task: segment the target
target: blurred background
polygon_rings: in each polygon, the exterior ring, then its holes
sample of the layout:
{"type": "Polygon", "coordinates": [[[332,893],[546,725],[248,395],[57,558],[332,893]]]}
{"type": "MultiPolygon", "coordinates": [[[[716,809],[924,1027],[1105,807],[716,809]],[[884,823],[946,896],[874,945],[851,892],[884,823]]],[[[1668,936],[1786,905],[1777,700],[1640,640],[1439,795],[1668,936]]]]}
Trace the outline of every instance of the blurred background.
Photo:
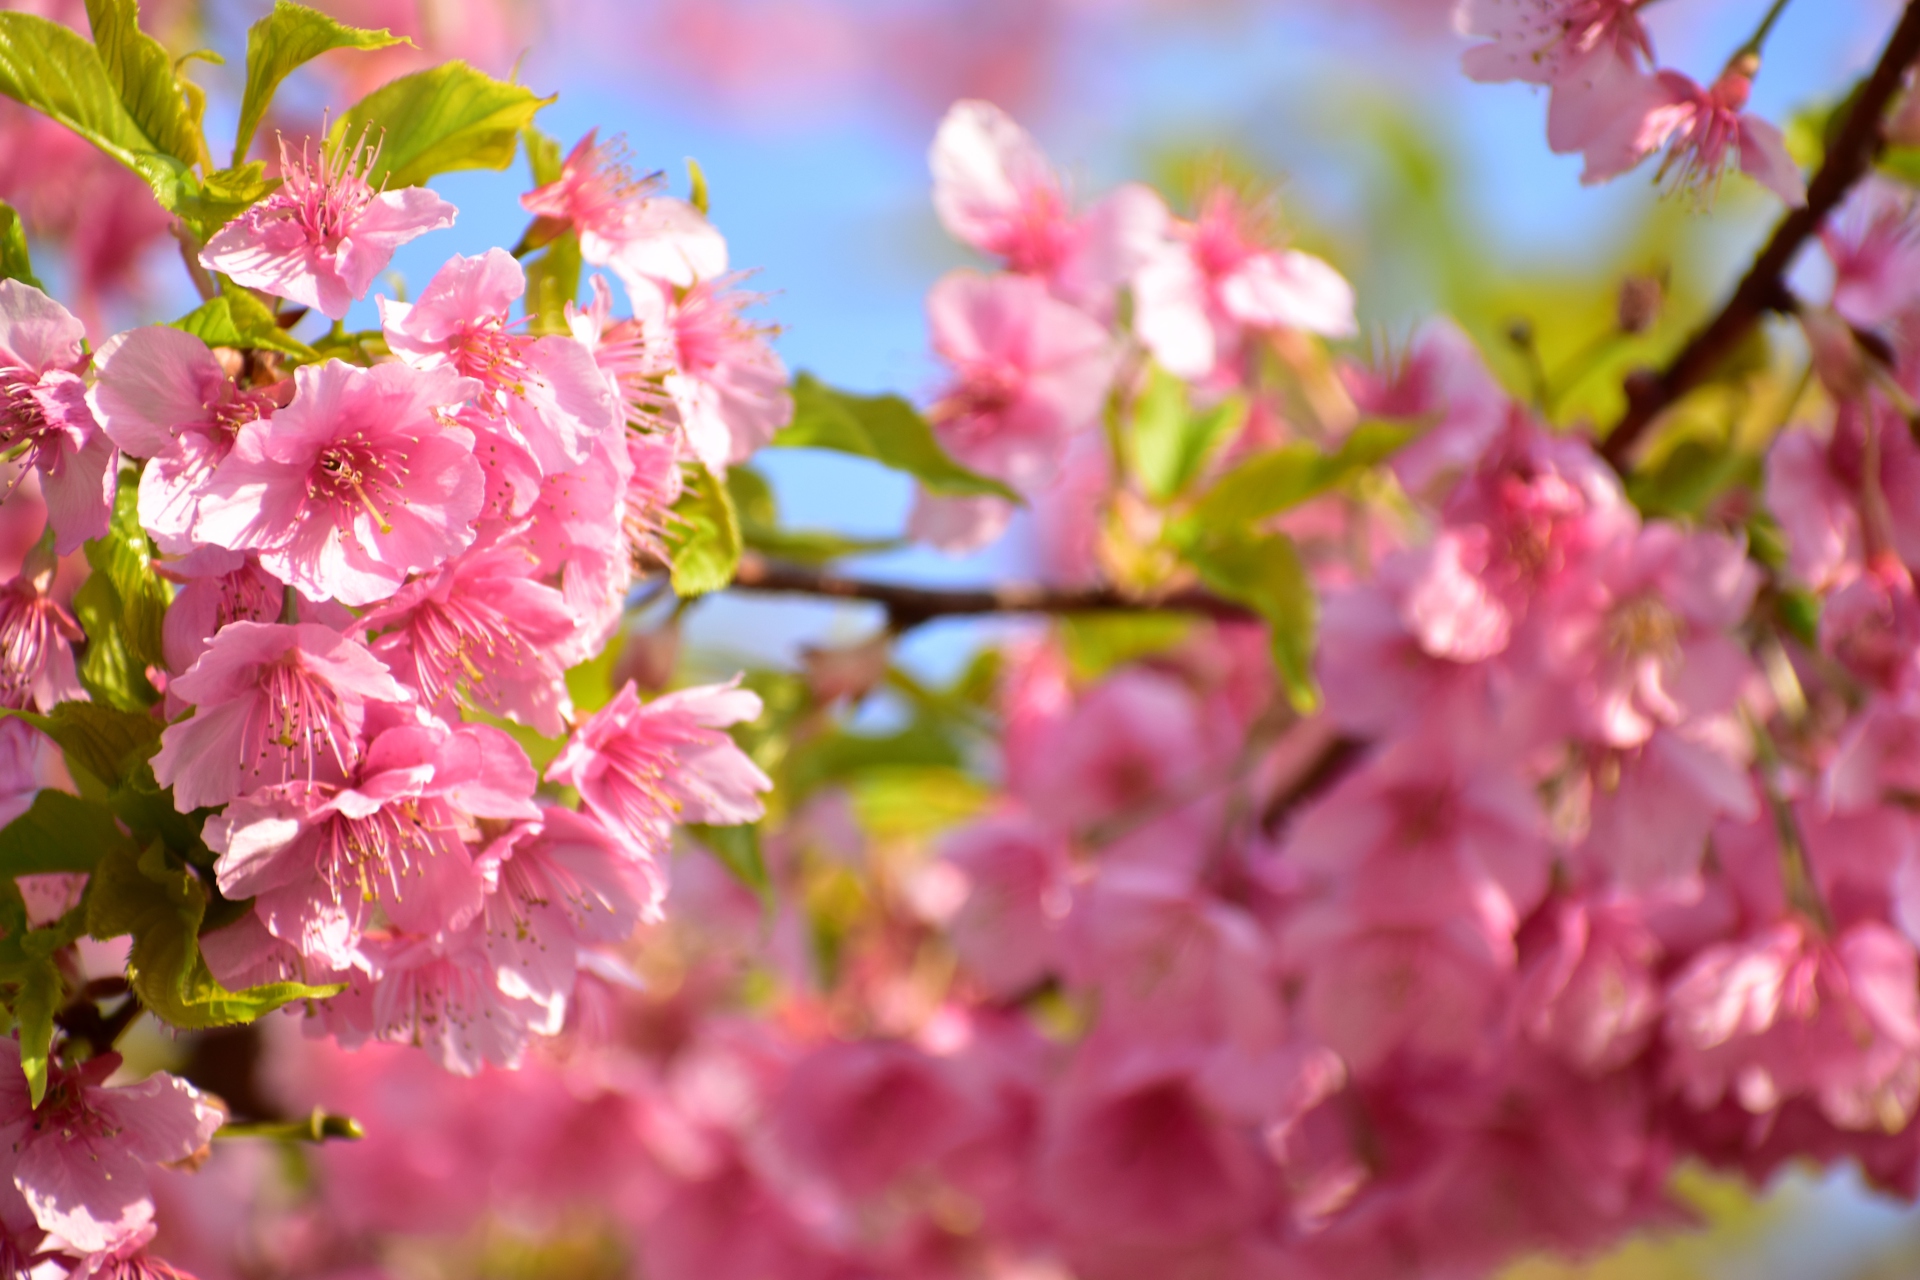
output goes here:
{"type": "MultiPolygon", "coordinates": [[[[1156,182],[1179,204],[1196,171],[1223,168],[1272,188],[1291,234],[1345,271],[1359,290],[1363,351],[1400,350],[1420,319],[1440,311],[1459,319],[1516,388],[1527,374],[1508,332],[1525,320],[1546,366],[1559,369],[1608,326],[1623,273],[1667,279],[1670,333],[1683,336],[1744,266],[1778,209],[1742,179],[1730,179],[1708,204],[1662,199],[1643,174],[1595,190],[1579,184],[1579,160],[1547,153],[1544,97],[1522,85],[1475,86],[1460,75],[1448,0],[317,0],[340,19],[410,35],[419,49],[323,58],[289,84],[290,133],[398,73],[451,56],[559,96],[539,124],[568,147],[591,127],[623,135],[638,170],[660,169],[684,192],[688,156],[700,162],[736,267],[749,269],[786,361],[847,389],[927,396],[939,376],[927,354],[921,299],[937,275],[967,259],[941,232],[929,204],[925,152],[939,116],[956,97],[989,97],[1033,130],[1084,199],[1128,178],[1156,182]]],[[[194,302],[163,216],[137,183],[62,134],[0,103],[0,195],[22,208],[42,274],[56,293],[81,301],[97,333],[186,311],[194,302]]],[[[1586,1269],[1528,1263],[1519,1277],[1887,1278],[1920,1275],[1920,1214],[1869,1195],[1844,1175],[1788,1177],[1759,1202],[1704,1177],[1686,1181],[1705,1233],[1636,1243],[1586,1269]]],[[[1754,108],[1787,127],[1839,99],[1875,53],[1898,8],[1894,0],[1801,0],[1788,8],[1755,86],[1754,108]]],[[[701,669],[794,662],[802,646],[858,641],[880,622],[863,608],[729,597],[701,602],[685,618],[688,661],[701,669]]],[[[880,539],[899,535],[912,494],[905,480],[844,456],[777,449],[755,461],[774,486],[785,522],[880,539]]],[[[417,290],[448,254],[514,243],[526,221],[514,198],[529,184],[520,166],[506,173],[453,174],[434,183],[462,212],[456,228],[403,248],[386,292],[417,290]]],[[[248,24],[267,6],[259,0],[147,0],[146,25],[176,50],[210,46],[228,61],[194,69],[212,96],[210,137],[229,131],[248,24]]],[[[1662,62],[1707,81],[1754,27],[1765,0],[1662,0],[1645,12],[1662,62]]],[[[1038,574],[1032,526],[1020,519],[1005,540],[964,560],[910,548],[848,562],[847,571],[900,580],[960,583],[1038,574]]],[[[941,623],[913,633],[900,659],[930,677],[950,675],[984,636],[978,623],[941,623]]],[[[1604,419],[1618,407],[1618,370],[1603,363],[1567,400],[1564,417],[1604,419]]],[[[5,1],[85,27],[82,3],[5,1]]],[[[376,324],[370,303],[349,326],[376,324]]]]}

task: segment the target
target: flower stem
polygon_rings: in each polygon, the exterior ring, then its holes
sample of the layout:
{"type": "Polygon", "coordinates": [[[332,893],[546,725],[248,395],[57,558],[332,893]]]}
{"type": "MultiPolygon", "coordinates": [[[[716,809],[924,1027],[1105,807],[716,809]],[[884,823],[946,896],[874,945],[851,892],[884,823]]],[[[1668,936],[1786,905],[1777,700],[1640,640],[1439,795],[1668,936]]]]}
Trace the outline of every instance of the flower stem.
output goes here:
{"type": "Polygon", "coordinates": [[[1735,54],[1733,61],[1745,56],[1758,57],[1766,40],[1791,0],[1775,0],[1752,36],[1735,54]]]}

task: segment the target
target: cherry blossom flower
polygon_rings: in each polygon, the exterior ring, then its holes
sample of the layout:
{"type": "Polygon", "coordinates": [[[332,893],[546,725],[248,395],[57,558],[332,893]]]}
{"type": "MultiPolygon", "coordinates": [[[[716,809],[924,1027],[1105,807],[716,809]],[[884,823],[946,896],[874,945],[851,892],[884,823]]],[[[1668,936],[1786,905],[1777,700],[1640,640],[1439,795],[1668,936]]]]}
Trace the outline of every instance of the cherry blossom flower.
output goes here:
{"type": "Polygon", "coordinates": [[[63,307],[36,288],[15,280],[0,280],[0,451],[23,450],[21,461],[37,472],[57,550],[63,555],[107,531],[113,502],[117,456],[112,440],[100,430],[87,403],[86,387],[80,375],[86,363],[84,326],[63,307]]]}
{"type": "Polygon", "coordinates": [[[1455,28],[1464,36],[1489,38],[1463,55],[1463,68],[1472,79],[1485,82],[1516,80],[1558,87],[1582,74],[1592,59],[1614,57],[1631,64],[1638,58],[1653,59],[1651,41],[1637,13],[1644,0],[1461,0],[1454,12],[1455,28]]]}
{"type": "Polygon", "coordinates": [[[1205,196],[1194,221],[1175,223],[1168,238],[1134,276],[1135,332],[1162,366],[1183,378],[1204,379],[1236,363],[1247,335],[1293,329],[1338,338],[1355,333],[1353,289],[1325,261],[1301,251],[1271,247],[1272,236],[1261,224],[1268,215],[1223,187],[1205,196]]]}
{"type": "Polygon", "coordinates": [[[277,400],[263,391],[241,391],[204,342],[190,334],[165,326],[145,326],[110,338],[95,355],[97,379],[87,398],[103,430],[128,456],[150,460],[141,475],[139,509],[141,523],[165,554],[184,555],[194,547],[193,531],[199,498],[214,470],[229,455],[241,424],[272,414],[277,400]]]}
{"type": "Polygon", "coordinates": [[[410,572],[435,568],[471,542],[485,495],[485,477],[473,454],[472,433],[438,417],[474,393],[476,383],[445,369],[422,372],[392,363],[365,370],[331,360],[297,369],[294,400],[272,417],[243,424],[230,452],[203,489],[193,533],[213,545],[256,553],[265,568],[312,598],[363,606],[389,597],[410,572]]]}
{"type": "MultiPolygon", "coordinates": [[[[1078,311],[1052,298],[1039,281],[1017,276],[986,277],[964,269],[945,276],[928,295],[928,309],[935,351],[954,369],[954,379],[929,413],[936,433],[949,452],[974,469],[1028,491],[1050,480],[1067,439],[1096,421],[1114,370],[1115,354],[1106,330],[1078,311]]],[[[934,538],[937,530],[953,518],[945,509],[953,500],[922,495],[909,524],[910,531],[947,550],[962,550],[992,534],[998,499],[958,500],[991,504],[972,521],[957,521],[958,535],[934,538]]]]}
{"type": "Polygon", "coordinates": [[[311,623],[288,625],[238,621],[224,627],[187,671],[171,682],[169,691],[196,707],[195,715],[166,728],[152,766],[162,785],[172,787],[181,812],[222,804],[261,787],[291,782],[342,782],[360,758],[361,732],[369,703],[406,703],[411,695],[363,645],[329,628],[311,623]]]}
{"type": "Polygon", "coordinates": [[[156,1073],[138,1084],[108,1087],[105,1082],[121,1064],[118,1053],[105,1053],[74,1067],[51,1062],[46,1096],[38,1108],[32,1106],[19,1061],[19,1044],[10,1037],[0,1042],[0,1131],[11,1183],[24,1196],[38,1225],[77,1253],[96,1253],[130,1241],[146,1230],[154,1215],[150,1175],[154,1167],[184,1160],[205,1147],[225,1116],[191,1085],[165,1073],[156,1073]]]}
{"type": "Polygon", "coordinates": [[[85,638],[71,614],[49,593],[55,571],[50,555],[31,557],[22,574],[0,587],[0,707],[21,710],[51,711],[59,702],[87,699],[79,681],[72,646],[85,638]]]}
{"type": "Polygon", "coordinates": [[[336,320],[344,318],[352,302],[364,296],[401,244],[453,224],[456,208],[423,186],[377,192],[367,178],[378,161],[379,145],[368,148],[365,136],[350,149],[342,144],[322,145],[316,163],[304,146],[297,160],[281,142],[282,186],[264,200],[248,208],[210,239],[200,255],[201,264],[244,285],[313,308],[336,320]]]}
{"type": "Polygon", "coordinates": [[[582,722],[546,772],[547,779],[577,788],[588,811],[644,851],[660,849],[673,821],[725,825],[756,821],[764,811],[759,797],[772,783],[723,730],[728,726],[757,718],[762,707],[758,696],[731,683],[686,689],[641,703],[631,681],[601,710],[582,722]]]}
{"type": "Polygon", "coordinates": [[[554,648],[572,636],[578,623],[561,592],[534,577],[535,559],[524,546],[507,541],[465,552],[433,573],[415,579],[362,617],[363,625],[381,634],[372,644],[373,651],[417,694],[420,704],[452,720],[462,701],[530,726],[546,736],[561,736],[572,707],[554,648]]]}
{"type": "Polygon", "coordinates": [[[623,144],[597,142],[597,131],[590,131],[567,156],[561,178],[520,198],[526,211],[574,228],[580,238],[583,259],[590,264],[608,267],[636,292],[653,280],[683,287],[727,273],[726,242],[693,205],[658,193],[662,184],[657,175],[636,182],[628,168],[623,144]]]}
{"type": "Polygon", "coordinates": [[[1915,282],[1920,273],[1920,218],[1910,186],[1871,174],[1856,187],[1838,214],[1822,223],[1820,241],[1834,269],[1831,305],[1850,324],[1868,328],[1883,325],[1920,304],[1920,288],[1915,282]]]}
{"type": "Polygon", "coordinates": [[[942,121],[928,157],[934,178],[933,203],[943,225],[957,240],[1003,260],[1010,271],[1043,279],[1056,296],[1104,321],[1110,317],[1115,293],[1152,256],[1171,219],[1158,194],[1140,184],[1124,184],[1078,216],[1055,172],[1031,136],[999,108],[985,101],[966,100],[953,104],[942,121]]]}
{"type": "Polygon", "coordinates": [[[1792,207],[1806,203],[1806,185],[1776,125],[1744,111],[1751,88],[1754,66],[1737,60],[1707,89],[1675,71],[1663,70],[1651,77],[1633,74],[1589,95],[1589,122],[1555,142],[1555,150],[1585,152],[1584,182],[1601,182],[1633,168],[1654,151],[1668,148],[1657,177],[1681,188],[1712,188],[1726,169],[1735,165],[1792,207]]]}
{"type": "Polygon", "coordinates": [[[771,330],[745,320],[739,313],[756,300],[724,279],[700,281],[680,291],[666,306],[665,325],[672,341],[673,369],[663,380],[691,454],[721,474],[728,465],[745,461],[791,421],[793,412],[786,368],[767,341],[771,330]]]}
{"type": "Polygon", "coordinates": [[[428,370],[446,368],[479,382],[499,404],[544,473],[563,470],[586,461],[592,440],[619,427],[614,397],[596,368],[590,352],[569,335],[530,336],[509,330],[509,308],[525,292],[525,276],[518,262],[504,250],[492,249],[477,259],[455,255],[440,269],[414,304],[379,299],[382,322],[391,350],[415,367],[428,370]]]}

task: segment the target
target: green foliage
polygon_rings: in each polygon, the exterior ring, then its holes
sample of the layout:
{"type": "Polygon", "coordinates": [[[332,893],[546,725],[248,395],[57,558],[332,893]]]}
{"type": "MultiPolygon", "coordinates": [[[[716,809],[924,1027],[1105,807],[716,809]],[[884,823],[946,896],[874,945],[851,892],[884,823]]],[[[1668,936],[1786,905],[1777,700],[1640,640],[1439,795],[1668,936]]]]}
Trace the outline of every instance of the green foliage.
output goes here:
{"type": "Polygon", "coordinates": [[[710,203],[709,189],[704,171],[697,161],[690,157],[686,161],[689,179],[689,203],[704,216],[709,213],[710,203]]]}
{"type": "Polygon", "coordinates": [[[42,287],[33,272],[23,224],[16,210],[4,201],[0,201],[0,279],[14,279],[37,288],[42,287]]]}
{"type": "Polygon", "coordinates": [[[5,1003],[13,1015],[18,1033],[21,1063],[33,1106],[37,1107],[45,1096],[55,1014],[65,996],[65,984],[53,955],[84,933],[84,908],[76,908],[48,927],[31,929],[21,894],[10,878],[0,888],[0,929],[0,988],[5,988],[5,1003]]]}
{"type": "Polygon", "coordinates": [[[319,352],[281,329],[275,316],[257,296],[245,289],[230,288],[171,324],[175,327],[199,337],[210,346],[278,351],[304,362],[319,359],[319,352]]]}
{"type": "Polygon", "coordinates": [[[157,97],[147,102],[152,88],[141,78],[143,63],[138,53],[121,65],[121,74],[149,113],[145,126],[129,111],[113,74],[95,46],[62,24],[26,12],[0,12],[0,92],[62,123],[141,176],[164,208],[175,211],[196,188],[187,162],[174,151],[180,141],[157,97]]]}
{"type": "Polygon", "coordinates": [[[861,396],[832,389],[806,373],[800,373],[793,384],[794,420],[771,442],[777,447],[826,449],[867,458],[916,477],[929,492],[949,496],[997,496],[1017,503],[1020,497],[1007,485],[963,467],[943,451],[926,419],[905,400],[893,395],[861,396]]]}
{"type": "Polygon", "coordinates": [[[1290,538],[1281,533],[1256,534],[1240,526],[1220,526],[1187,547],[1184,553],[1209,588],[1258,612],[1269,627],[1271,649],[1289,699],[1302,714],[1315,709],[1319,700],[1311,669],[1316,619],[1314,590],[1290,538]]]}
{"type": "Polygon", "coordinates": [[[183,199],[178,210],[204,240],[251,205],[264,198],[278,188],[280,180],[266,178],[264,162],[257,161],[210,173],[198,191],[183,199]]]}
{"type": "Polygon", "coordinates": [[[1092,613],[1062,616],[1058,623],[1063,648],[1074,676],[1083,681],[1096,681],[1118,667],[1173,649],[1192,635],[1194,619],[1177,614],[1144,612],[1092,613]]]}
{"type": "Polygon", "coordinates": [[[1256,522],[1290,509],[1333,488],[1387,458],[1413,435],[1407,426],[1382,422],[1361,422],[1349,434],[1337,450],[1329,454],[1308,442],[1291,442],[1249,458],[1222,477],[1199,499],[1187,521],[1188,526],[1207,529],[1230,528],[1256,522]]]}
{"type": "Polygon", "coordinates": [[[726,486],[702,464],[689,469],[686,489],[674,507],[664,535],[672,562],[671,581],[675,593],[686,599],[722,589],[731,582],[742,551],[740,524],[726,486]]]}
{"type": "Polygon", "coordinates": [[[841,557],[894,550],[906,545],[903,538],[859,538],[819,529],[790,529],[780,527],[776,499],[765,479],[751,467],[742,465],[729,468],[727,487],[737,513],[744,546],[778,560],[805,565],[820,565],[841,557]]]}
{"type": "Polygon", "coordinates": [[[1239,431],[1249,410],[1245,399],[1233,395],[1205,412],[1195,413],[1190,406],[1187,385],[1155,364],[1150,370],[1146,387],[1133,408],[1130,438],[1132,467],[1149,497],[1164,503],[1178,496],[1197,479],[1212,454],[1239,431]]]}
{"type": "Polygon", "coordinates": [[[0,877],[61,872],[90,872],[104,856],[127,844],[127,838],[115,821],[113,810],[106,805],[48,788],[38,793],[29,809],[0,831],[0,877]]]}
{"type": "Polygon", "coordinates": [[[525,87],[496,80],[458,60],[395,79],[361,100],[331,128],[330,145],[351,147],[364,136],[380,142],[379,156],[366,177],[376,187],[399,188],[420,185],[436,174],[463,169],[505,169],[513,162],[521,132],[553,97],[541,98],[525,87]]]}
{"type": "Polygon", "coordinates": [[[150,543],[138,520],[136,485],[121,484],[108,534],[86,543],[85,554],[94,571],[74,596],[74,610],[89,639],[78,670],[82,681],[95,699],[129,711],[151,706],[157,696],[145,677],[147,667],[162,665],[161,628],[171,592],[152,567],[150,543]]]}
{"type": "Polygon", "coordinates": [[[534,126],[528,125],[521,134],[532,182],[535,187],[547,186],[561,178],[564,166],[564,156],[557,140],[534,126]]]}
{"type": "Polygon", "coordinates": [[[385,29],[375,30],[347,26],[322,13],[286,0],[276,0],[272,12],[249,27],[245,86],[233,154],[234,166],[243,164],[259,123],[265,114],[280,83],[294,70],[327,51],[343,48],[372,50],[409,42],[385,29]]]}
{"type": "Polygon", "coordinates": [[[949,728],[933,716],[923,713],[898,732],[878,735],[831,730],[794,745],[788,757],[783,781],[788,805],[797,805],[825,786],[844,783],[876,767],[915,766],[958,768],[965,759],[949,728]]]}
{"type": "Polygon", "coordinates": [[[141,853],[131,844],[102,860],[91,879],[87,905],[87,927],[92,936],[103,940],[131,934],[128,976],[134,992],[157,1017],[178,1028],[194,1029],[253,1020],[291,1001],[336,995],[343,986],[313,986],[290,982],[270,983],[237,992],[226,991],[210,974],[196,941],[208,907],[208,893],[195,872],[170,855],[162,842],[154,841],[141,853]]]}
{"type": "Polygon", "coordinates": [[[83,794],[101,796],[122,783],[156,747],[162,726],[149,715],[93,703],[64,701],[46,715],[23,712],[8,713],[35,725],[58,745],[83,794]]]}
{"type": "Polygon", "coordinates": [[[144,136],[152,140],[160,150],[190,167],[206,160],[197,107],[190,107],[166,48],[138,28],[139,0],[87,0],[86,9],[98,56],[128,116],[144,136]]]}

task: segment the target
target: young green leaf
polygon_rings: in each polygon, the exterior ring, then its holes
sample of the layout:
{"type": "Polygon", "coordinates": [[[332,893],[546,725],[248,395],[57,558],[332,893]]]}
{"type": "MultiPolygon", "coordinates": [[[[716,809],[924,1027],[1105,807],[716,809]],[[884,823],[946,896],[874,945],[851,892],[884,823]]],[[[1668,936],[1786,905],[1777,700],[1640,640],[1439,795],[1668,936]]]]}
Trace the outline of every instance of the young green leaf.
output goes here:
{"type": "Polygon", "coordinates": [[[231,288],[174,322],[172,326],[199,337],[210,346],[274,350],[303,361],[317,360],[320,353],[280,328],[273,314],[250,290],[231,288]]]}
{"type": "Polygon", "coordinates": [[[182,201],[178,211],[202,240],[208,239],[229,221],[279,187],[280,180],[266,178],[264,162],[255,162],[210,173],[199,190],[182,201]]]}
{"type": "Polygon", "coordinates": [[[1186,384],[1157,366],[1151,368],[1146,388],[1134,406],[1130,435],[1133,467],[1149,497],[1163,503],[1181,494],[1198,476],[1212,452],[1239,430],[1246,420],[1247,405],[1243,397],[1229,397],[1205,412],[1194,414],[1189,402],[1186,384]]]}
{"type": "Polygon", "coordinates": [[[206,150],[196,116],[175,73],[173,60],[163,45],[139,29],[139,0],[85,0],[95,49],[122,104],[138,129],[162,151],[190,167],[206,160],[206,150]]]}
{"type": "Polygon", "coordinates": [[[0,279],[15,279],[39,289],[40,283],[33,273],[28,246],[22,222],[16,210],[4,201],[0,201],[0,279]]]}
{"type": "Polygon", "coordinates": [[[1397,424],[1367,421],[1356,426],[1337,450],[1327,454],[1307,442],[1293,442],[1247,459],[1220,479],[1199,500],[1187,524],[1208,530],[1236,526],[1274,516],[1321,494],[1388,457],[1412,437],[1413,429],[1397,424]]]}
{"type": "Polygon", "coordinates": [[[564,167],[564,158],[559,142],[533,125],[527,125],[521,134],[532,182],[535,187],[546,186],[561,179],[564,167]]]}
{"type": "Polygon", "coordinates": [[[41,729],[61,748],[67,765],[84,793],[91,788],[102,793],[125,783],[152,753],[164,726],[150,715],[94,703],[71,701],[58,704],[50,713],[7,712],[41,729]]]}
{"type": "Polygon", "coordinates": [[[568,229],[555,236],[538,255],[525,264],[526,290],[524,301],[530,331],[536,334],[565,334],[569,332],[565,311],[567,304],[577,300],[582,270],[581,250],[577,234],[568,229]]]}
{"type": "Polygon", "coordinates": [[[88,637],[88,646],[79,666],[79,676],[95,700],[136,712],[150,706],[158,697],[144,674],[148,667],[162,664],[161,627],[171,595],[167,586],[152,569],[150,544],[137,519],[137,488],[126,483],[118,491],[114,516],[106,536],[86,543],[86,556],[94,572],[74,595],[74,611],[88,637]]]}
{"type": "Polygon", "coordinates": [[[34,14],[0,11],[0,92],[60,122],[144,178],[163,207],[174,211],[197,187],[186,165],[171,152],[167,142],[147,133],[128,111],[98,50],[69,27],[34,14]]]}
{"type": "Polygon", "coordinates": [[[664,534],[672,564],[671,579],[675,593],[686,599],[725,588],[732,580],[742,549],[740,525],[728,490],[703,464],[690,471],[685,491],[673,509],[664,534]]]}
{"type": "Polygon", "coordinates": [[[386,29],[377,30],[345,26],[326,14],[286,0],[277,0],[271,12],[248,28],[247,75],[233,153],[233,165],[240,166],[245,160],[258,126],[268,109],[278,87],[287,75],[317,56],[334,49],[372,50],[410,42],[386,29]]]}
{"type": "Polygon", "coordinates": [[[943,450],[926,419],[905,400],[895,395],[861,396],[832,389],[806,373],[800,373],[793,384],[794,418],[771,442],[777,447],[826,449],[868,458],[916,477],[929,492],[949,496],[995,496],[1019,503],[1019,495],[1007,485],[961,466],[943,450]]]}
{"type": "Polygon", "coordinates": [[[1282,534],[1258,534],[1239,528],[1222,530],[1184,549],[1185,555],[1211,590],[1256,610],[1268,625],[1271,650],[1290,701],[1304,714],[1318,706],[1318,694],[1311,670],[1316,619],[1314,590],[1290,538],[1282,534]]]}
{"type": "Polygon", "coordinates": [[[436,174],[472,168],[506,169],[513,161],[521,133],[537,111],[555,99],[539,97],[525,87],[496,80],[457,60],[396,79],[360,101],[334,125],[329,136],[332,146],[352,146],[365,134],[380,143],[379,156],[366,177],[373,186],[393,189],[420,185],[436,174]]]}
{"type": "Polygon", "coordinates": [[[0,830],[0,876],[91,871],[103,856],[127,844],[127,837],[115,822],[113,811],[104,805],[56,790],[40,790],[29,809],[0,830]]]}
{"type": "Polygon", "coordinates": [[[197,938],[207,910],[207,892],[196,874],[173,858],[157,840],[139,854],[130,846],[103,859],[94,871],[88,896],[87,929],[98,940],[132,935],[127,974],[134,991],[157,1017],[178,1028],[193,1029],[251,1021],[291,1001],[337,995],[342,986],[313,986],[291,982],[270,983],[236,992],[226,990],[213,978],[199,950],[197,938]]]}

